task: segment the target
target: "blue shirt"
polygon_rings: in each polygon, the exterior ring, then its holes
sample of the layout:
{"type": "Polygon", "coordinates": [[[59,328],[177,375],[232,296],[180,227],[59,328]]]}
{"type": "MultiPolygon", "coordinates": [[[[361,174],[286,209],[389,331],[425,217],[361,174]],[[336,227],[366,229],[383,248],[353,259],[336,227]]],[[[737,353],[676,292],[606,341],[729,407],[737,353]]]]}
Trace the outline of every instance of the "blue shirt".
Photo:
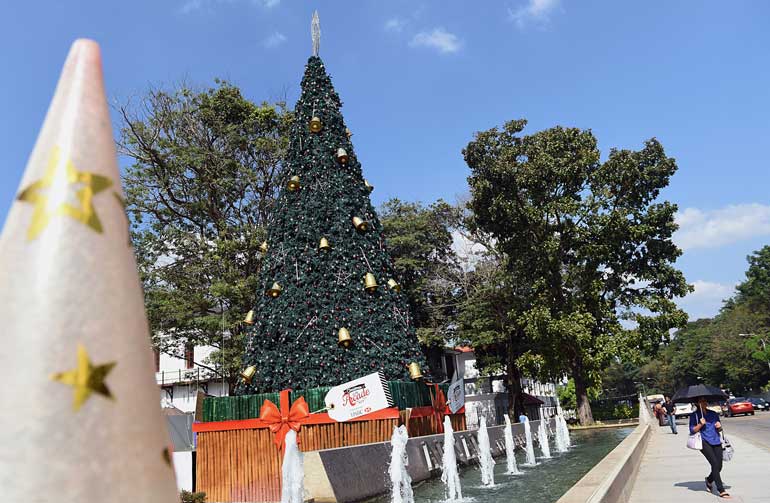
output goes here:
{"type": "Polygon", "coordinates": [[[522,415],[519,416],[519,420],[521,423],[528,422],[528,418],[527,416],[522,414],[522,415]]]}
{"type": "Polygon", "coordinates": [[[691,434],[695,433],[693,429],[700,421],[701,417],[705,417],[706,423],[700,430],[702,440],[712,445],[721,445],[721,439],[719,433],[716,428],[715,423],[719,421],[719,417],[718,414],[710,410],[706,410],[704,416],[699,409],[697,410],[690,415],[690,421],[689,426],[691,434]]]}

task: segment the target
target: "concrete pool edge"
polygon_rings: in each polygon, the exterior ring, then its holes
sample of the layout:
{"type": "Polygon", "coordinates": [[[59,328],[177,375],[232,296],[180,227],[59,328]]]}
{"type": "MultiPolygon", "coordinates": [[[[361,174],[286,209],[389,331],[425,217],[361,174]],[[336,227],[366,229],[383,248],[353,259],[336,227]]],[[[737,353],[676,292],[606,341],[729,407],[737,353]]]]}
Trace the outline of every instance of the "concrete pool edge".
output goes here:
{"type": "Polygon", "coordinates": [[[624,503],[628,501],[634,480],[637,473],[652,432],[651,427],[647,422],[636,427],[634,431],[600,461],[556,502],[559,503],[624,503]]]}
{"type": "MultiPolygon", "coordinates": [[[[318,503],[344,503],[367,500],[388,493],[390,489],[390,480],[387,473],[391,449],[389,441],[316,451],[304,452],[305,484],[306,495],[318,503]]],[[[406,449],[409,462],[407,469],[414,484],[441,476],[441,460],[443,444],[443,434],[409,438],[406,449]]],[[[454,431],[458,464],[462,467],[476,463],[478,447],[476,439],[477,430],[454,431]]],[[[503,426],[488,427],[491,451],[495,458],[504,454],[503,426]]],[[[514,423],[511,427],[517,449],[521,449],[525,426],[521,423],[514,423]]],[[[532,430],[536,434],[540,420],[530,421],[532,430]]],[[[553,419],[547,419],[549,430],[554,430],[555,424],[553,419]]]]}

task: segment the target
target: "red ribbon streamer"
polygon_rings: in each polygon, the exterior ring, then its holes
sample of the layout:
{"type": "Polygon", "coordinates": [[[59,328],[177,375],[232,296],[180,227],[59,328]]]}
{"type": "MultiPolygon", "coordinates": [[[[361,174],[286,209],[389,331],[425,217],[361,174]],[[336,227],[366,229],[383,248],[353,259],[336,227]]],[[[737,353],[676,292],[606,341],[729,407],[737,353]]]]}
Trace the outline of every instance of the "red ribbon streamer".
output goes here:
{"type": "Polygon", "coordinates": [[[443,423],[443,419],[446,413],[447,404],[444,393],[440,389],[438,384],[433,384],[435,395],[431,394],[431,401],[433,410],[433,414],[437,421],[437,429],[438,433],[444,433],[443,423]]]}
{"type": "Polygon", "coordinates": [[[299,432],[301,425],[301,421],[310,415],[309,408],[304,397],[300,397],[289,408],[289,394],[291,390],[283,390],[280,394],[280,409],[273,403],[269,400],[265,400],[260,410],[260,418],[275,435],[274,441],[277,447],[283,450],[285,447],[285,439],[286,435],[290,429],[299,432]]]}

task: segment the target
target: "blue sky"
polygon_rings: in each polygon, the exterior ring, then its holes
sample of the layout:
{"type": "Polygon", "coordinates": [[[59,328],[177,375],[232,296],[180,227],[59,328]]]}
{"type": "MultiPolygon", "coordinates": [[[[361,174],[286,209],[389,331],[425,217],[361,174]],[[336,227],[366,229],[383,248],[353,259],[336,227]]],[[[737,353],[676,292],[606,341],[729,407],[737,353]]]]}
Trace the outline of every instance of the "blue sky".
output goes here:
{"type": "Polygon", "coordinates": [[[622,2],[612,1],[512,0],[507,2],[411,1],[292,2],[285,0],[135,0],[128,2],[72,1],[19,2],[5,6],[0,22],[0,43],[4,76],[0,81],[0,221],[4,221],[50,99],[69,45],[76,37],[91,37],[102,45],[109,99],[123,100],[148,88],[182,80],[209,86],[215,77],[229,79],[254,101],[286,98],[293,105],[310,47],[309,24],[313,9],[320,11],[322,32],[321,54],[345,105],[343,111],[367,177],[377,187],[373,195],[376,204],[392,197],[429,202],[441,197],[450,201],[467,192],[467,170],[460,151],[474,133],[514,118],[528,118],[530,132],[558,124],[593,129],[605,154],[610,147],[638,148],[646,138],[656,136],[681,168],[663,195],[679,205],[681,229],[676,239],[685,251],[678,263],[697,290],[681,303],[693,317],[712,316],[746,271],[745,255],[770,242],[769,172],[766,152],[770,133],[770,66],[766,60],[770,44],[770,2],[622,2]]]}

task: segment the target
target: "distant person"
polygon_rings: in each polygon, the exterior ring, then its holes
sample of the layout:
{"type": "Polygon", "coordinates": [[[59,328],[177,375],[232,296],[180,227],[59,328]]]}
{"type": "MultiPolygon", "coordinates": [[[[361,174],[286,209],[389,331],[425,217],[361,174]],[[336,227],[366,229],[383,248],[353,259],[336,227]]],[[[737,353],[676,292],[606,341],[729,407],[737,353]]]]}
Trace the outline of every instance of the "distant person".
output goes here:
{"type": "Polygon", "coordinates": [[[522,423],[528,422],[528,418],[526,414],[524,413],[522,413],[519,417],[519,422],[522,423]]]}
{"type": "Polygon", "coordinates": [[[661,402],[656,402],[653,408],[655,417],[658,421],[659,426],[663,426],[664,425],[663,421],[663,417],[664,411],[661,402]]]}
{"type": "Polygon", "coordinates": [[[730,498],[730,496],[725,490],[720,474],[722,467],[723,457],[720,433],[722,427],[717,413],[707,409],[707,403],[705,399],[701,398],[698,402],[698,409],[690,415],[689,429],[691,434],[698,432],[701,434],[702,446],[701,451],[706,458],[711,468],[711,472],[705,480],[707,491],[712,492],[714,482],[721,498],[730,498]]]}
{"type": "Polygon", "coordinates": [[[665,409],[668,419],[669,425],[673,434],[677,434],[676,422],[675,413],[675,404],[671,401],[670,397],[665,397],[665,403],[663,407],[665,409]]]}

